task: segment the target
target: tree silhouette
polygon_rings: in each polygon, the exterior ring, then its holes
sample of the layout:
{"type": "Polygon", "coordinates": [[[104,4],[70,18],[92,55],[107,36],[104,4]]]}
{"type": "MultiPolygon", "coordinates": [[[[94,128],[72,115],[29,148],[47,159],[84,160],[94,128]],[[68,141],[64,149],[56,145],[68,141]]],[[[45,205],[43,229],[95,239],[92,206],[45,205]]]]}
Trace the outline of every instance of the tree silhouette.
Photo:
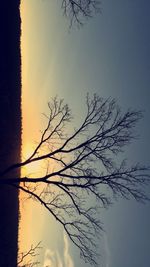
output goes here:
{"type": "Polygon", "coordinates": [[[70,20],[70,25],[71,27],[73,23],[77,23],[77,25],[82,25],[83,23],[83,19],[88,19],[88,18],[93,16],[93,14],[99,12],[100,10],[100,0],[62,0],[62,8],[64,12],[65,16],[67,16],[70,20]]]}
{"type": "Polygon", "coordinates": [[[86,261],[96,266],[97,252],[96,254],[95,234],[103,229],[99,214],[99,209],[108,207],[112,200],[117,197],[130,198],[143,202],[149,200],[145,192],[144,187],[149,180],[149,168],[140,164],[128,166],[126,160],[119,160],[119,153],[123,152],[123,148],[131,142],[135,138],[134,129],[137,122],[142,116],[141,111],[129,110],[123,113],[114,99],[104,99],[96,95],[91,98],[88,94],[86,98],[86,113],[83,121],[77,128],[73,128],[71,122],[73,119],[70,108],[64,102],[56,97],[48,103],[48,107],[49,113],[44,115],[47,121],[46,127],[42,133],[40,140],[30,157],[23,162],[12,165],[1,173],[1,178],[15,169],[29,165],[34,162],[44,162],[46,166],[44,175],[26,176],[19,178],[11,177],[0,180],[1,184],[9,184],[20,189],[27,193],[29,197],[37,201],[45,207],[49,212],[63,227],[68,236],[75,246],[79,248],[81,257],[86,261]]]}

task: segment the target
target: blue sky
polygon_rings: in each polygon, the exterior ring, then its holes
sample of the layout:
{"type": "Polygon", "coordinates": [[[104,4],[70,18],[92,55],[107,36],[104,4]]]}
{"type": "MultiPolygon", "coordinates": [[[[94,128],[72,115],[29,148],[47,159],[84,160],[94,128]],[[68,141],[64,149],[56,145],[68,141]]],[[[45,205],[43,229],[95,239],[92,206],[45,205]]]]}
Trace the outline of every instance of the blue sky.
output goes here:
{"type": "MultiPolygon", "coordinates": [[[[56,94],[60,97],[64,98],[72,108],[76,121],[80,120],[81,115],[84,111],[84,99],[87,92],[93,93],[97,92],[102,97],[111,97],[116,98],[119,104],[124,110],[130,107],[137,109],[144,110],[144,118],[139,123],[137,127],[137,133],[140,137],[125,152],[124,157],[129,159],[129,164],[137,161],[149,165],[150,154],[149,143],[150,129],[149,125],[150,111],[149,101],[150,99],[150,20],[149,13],[150,5],[149,1],[130,0],[122,1],[117,0],[111,1],[102,1],[101,5],[102,9],[102,13],[97,15],[91,19],[80,29],[74,27],[69,31],[69,23],[62,15],[62,11],[60,8],[60,3],[54,3],[48,0],[42,1],[38,0],[23,0],[26,9],[24,12],[26,19],[24,19],[25,65],[25,81],[26,87],[23,87],[23,93],[28,109],[27,113],[39,114],[40,119],[36,121],[36,131],[42,127],[42,123],[40,114],[45,111],[47,100],[56,94]]],[[[108,211],[102,213],[103,220],[106,233],[99,241],[101,250],[106,254],[101,261],[103,267],[139,267],[147,266],[150,261],[149,251],[150,243],[150,229],[149,231],[150,220],[149,205],[142,205],[133,201],[118,200],[108,211]]],[[[70,245],[70,251],[69,252],[67,242],[60,227],[54,230],[49,228],[56,223],[42,210],[44,218],[40,230],[34,231],[35,225],[34,217],[38,218],[38,207],[37,212],[33,210],[32,215],[32,225],[33,239],[37,240],[42,238],[47,257],[53,259],[53,266],[55,267],[60,258],[71,257],[69,263],[71,267],[84,266],[90,266],[79,259],[79,253],[70,245]]],[[[34,130],[29,131],[24,129],[26,138],[35,139],[34,130]]],[[[28,118],[27,130],[32,122],[27,114],[28,118]]],[[[67,266],[64,259],[62,267],[67,266]]],[[[146,189],[150,192],[150,188],[146,189]]]]}

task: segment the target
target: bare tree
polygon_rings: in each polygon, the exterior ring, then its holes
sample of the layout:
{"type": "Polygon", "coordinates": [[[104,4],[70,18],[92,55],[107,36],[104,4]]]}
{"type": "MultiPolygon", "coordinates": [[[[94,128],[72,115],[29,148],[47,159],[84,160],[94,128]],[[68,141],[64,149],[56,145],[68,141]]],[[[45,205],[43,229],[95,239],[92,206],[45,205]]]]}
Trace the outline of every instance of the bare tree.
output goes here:
{"type": "Polygon", "coordinates": [[[82,25],[85,18],[86,19],[87,19],[93,16],[93,14],[99,12],[100,10],[100,0],[62,0],[62,8],[64,12],[65,16],[69,17],[70,21],[70,25],[71,27],[73,23],[77,23],[77,25],[82,25]]]}
{"type": "Polygon", "coordinates": [[[120,161],[117,155],[135,138],[134,129],[137,122],[142,116],[141,111],[129,110],[123,114],[114,99],[103,99],[96,95],[91,98],[87,94],[86,103],[86,113],[84,119],[78,127],[74,129],[71,124],[72,118],[71,111],[67,104],[62,100],[58,100],[57,97],[53,99],[48,104],[49,113],[44,115],[47,121],[46,129],[42,132],[39,142],[32,153],[29,158],[22,162],[11,166],[1,173],[1,184],[6,183],[18,188],[28,194],[28,196],[42,204],[49,212],[63,227],[70,239],[80,251],[81,257],[86,261],[96,266],[96,261],[97,257],[94,237],[96,233],[103,229],[99,215],[99,209],[108,207],[112,200],[117,197],[130,198],[143,202],[149,200],[144,190],[150,176],[148,167],[137,164],[128,167],[126,160],[120,161]],[[32,177],[27,176],[19,178],[2,179],[2,177],[9,173],[14,169],[29,165],[34,162],[45,162],[47,166],[44,175],[32,177]]]}

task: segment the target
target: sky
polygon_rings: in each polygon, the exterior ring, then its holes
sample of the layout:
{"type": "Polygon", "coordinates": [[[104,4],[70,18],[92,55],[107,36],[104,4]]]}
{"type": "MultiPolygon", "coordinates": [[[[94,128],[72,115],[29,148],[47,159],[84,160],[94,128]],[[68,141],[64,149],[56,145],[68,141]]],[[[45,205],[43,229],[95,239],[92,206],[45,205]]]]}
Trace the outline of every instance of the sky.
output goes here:
{"type": "MultiPolygon", "coordinates": [[[[23,155],[25,156],[29,153],[39,136],[39,132],[44,126],[42,113],[46,112],[49,99],[57,95],[68,103],[72,109],[76,122],[79,122],[84,110],[84,101],[87,92],[96,93],[103,97],[110,97],[115,98],[124,111],[129,107],[144,110],[144,118],[138,123],[137,130],[139,137],[125,152],[124,157],[129,159],[129,163],[139,162],[149,165],[150,153],[149,139],[150,133],[149,121],[150,115],[150,108],[149,104],[150,96],[150,22],[149,12],[150,6],[149,1],[129,0],[124,1],[114,0],[101,1],[101,13],[90,19],[79,29],[75,26],[69,29],[69,22],[63,15],[61,8],[61,1],[37,0],[22,0],[21,12],[22,16],[22,97],[23,119],[23,155]]],[[[150,261],[149,251],[150,243],[150,219],[149,204],[143,205],[134,201],[118,200],[109,210],[102,212],[105,234],[99,240],[99,249],[104,253],[99,266],[110,267],[136,267],[147,266],[150,261]]],[[[24,209],[24,226],[27,234],[22,237],[27,246],[31,243],[35,243],[42,239],[41,267],[45,267],[47,263],[54,267],[86,267],[90,266],[81,260],[77,251],[68,240],[60,226],[40,207],[36,204],[28,203],[24,209]]],[[[150,188],[146,189],[150,192],[150,188]]]]}

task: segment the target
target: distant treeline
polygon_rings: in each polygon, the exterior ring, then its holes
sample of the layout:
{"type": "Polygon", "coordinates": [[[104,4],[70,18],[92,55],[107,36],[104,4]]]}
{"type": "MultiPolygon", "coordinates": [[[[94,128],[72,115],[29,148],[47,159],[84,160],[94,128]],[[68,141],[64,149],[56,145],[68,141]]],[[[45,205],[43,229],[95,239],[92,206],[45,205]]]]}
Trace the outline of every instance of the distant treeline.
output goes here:
{"type": "MultiPolygon", "coordinates": [[[[16,162],[20,162],[21,158],[21,55],[20,46],[21,24],[20,12],[19,8],[20,4],[20,0],[2,0],[0,6],[0,82],[0,171],[4,170],[8,166],[16,162]]],[[[0,267],[17,267],[18,234],[18,214],[19,208],[18,191],[11,187],[5,185],[0,188],[0,261],[0,267]]],[[[20,171],[18,170],[10,175],[20,177],[20,171]]]]}

